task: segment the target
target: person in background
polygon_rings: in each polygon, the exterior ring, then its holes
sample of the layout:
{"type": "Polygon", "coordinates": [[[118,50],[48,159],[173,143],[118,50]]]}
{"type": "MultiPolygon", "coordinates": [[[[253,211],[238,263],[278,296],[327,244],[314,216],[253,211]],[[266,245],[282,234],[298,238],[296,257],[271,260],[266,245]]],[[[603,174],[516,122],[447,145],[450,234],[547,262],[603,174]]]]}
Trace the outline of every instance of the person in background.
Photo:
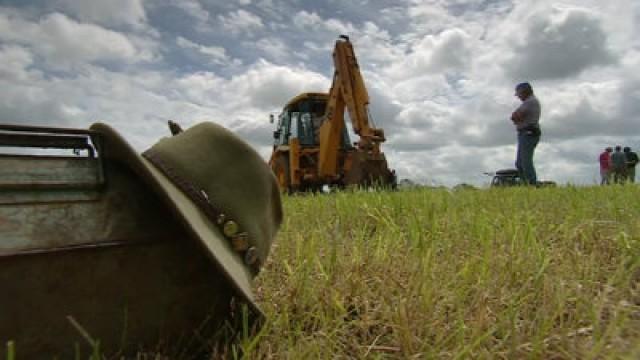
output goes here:
{"type": "Polygon", "coordinates": [[[636,182],[635,181],[635,168],[639,160],[638,156],[635,152],[631,151],[630,147],[624,147],[623,151],[625,156],[626,170],[626,180],[632,183],[636,182]]]}
{"type": "Polygon", "coordinates": [[[614,183],[619,184],[624,183],[626,176],[626,170],[627,168],[625,154],[621,151],[622,147],[618,144],[611,156],[611,168],[612,170],[614,183]]]}
{"type": "Polygon", "coordinates": [[[528,82],[517,84],[515,90],[515,94],[522,102],[520,106],[512,113],[511,119],[515,126],[517,131],[517,146],[516,167],[523,182],[528,185],[537,185],[537,177],[533,161],[534,152],[541,136],[541,132],[539,122],[541,111],[541,107],[540,103],[534,94],[532,87],[528,82]]]}
{"type": "Polygon", "coordinates": [[[600,185],[606,185],[610,184],[611,162],[611,154],[613,150],[611,147],[607,147],[599,156],[600,171],[601,181],[600,185]]]}

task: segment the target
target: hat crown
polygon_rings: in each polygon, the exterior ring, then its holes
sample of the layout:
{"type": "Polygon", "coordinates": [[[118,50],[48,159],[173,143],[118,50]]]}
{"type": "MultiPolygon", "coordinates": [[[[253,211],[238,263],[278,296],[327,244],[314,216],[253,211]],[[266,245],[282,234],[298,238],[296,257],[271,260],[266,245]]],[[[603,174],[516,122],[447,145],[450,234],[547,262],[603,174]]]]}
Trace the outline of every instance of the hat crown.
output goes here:
{"type": "Polygon", "coordinates": [[[232,249],[232,236],[241,233],[248,242],[247,247],[236,251],[245,263],[257,261],[254,274],[267,258],[274,238],[282,220],[282,210],[279,190],[273,174],[264,160],[251,146],[223,127],[206,121],[194,126],[172,137],[162,139],[142,154],[192,200],[197,204],[208,218],[220,228],[220,233],[230,241],[229,245],[232,249]]]}

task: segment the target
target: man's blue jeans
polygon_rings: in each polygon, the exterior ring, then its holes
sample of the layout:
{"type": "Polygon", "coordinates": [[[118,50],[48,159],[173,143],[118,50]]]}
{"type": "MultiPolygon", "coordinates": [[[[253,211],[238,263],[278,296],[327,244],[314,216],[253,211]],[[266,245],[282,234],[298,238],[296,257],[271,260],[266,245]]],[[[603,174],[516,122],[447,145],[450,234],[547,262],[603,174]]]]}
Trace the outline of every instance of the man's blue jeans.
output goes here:
{"type": "Polygon", "coordinates": [[[518,132],[518,138],[517,155],[515,164],[520,174],[521,178],[525,184],[533,185],[537,185],[537,178],[535,168],[533,162],[533,157],[535,149],[539,141],[540,137],[539,135],[529,135],[525,132],[518,132]]]}

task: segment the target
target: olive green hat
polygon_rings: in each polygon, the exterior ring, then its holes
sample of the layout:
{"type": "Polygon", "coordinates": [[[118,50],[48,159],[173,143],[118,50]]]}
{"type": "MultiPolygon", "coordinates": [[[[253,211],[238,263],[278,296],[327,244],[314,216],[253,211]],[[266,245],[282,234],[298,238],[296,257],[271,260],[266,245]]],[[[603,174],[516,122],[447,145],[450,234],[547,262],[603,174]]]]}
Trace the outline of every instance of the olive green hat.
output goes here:
{"type": "Polygon", "coordinates": [[[283,216],[279,189],[275,178],[266,162],[252,147],[228,130],[214,123],[206,122],[194,126],[174,136],[164,138],[140,155],[114,130],[106,124],[96,123],[90,128],[103,136],[100,148],[107,157],[118,160],[127,165],[160,196],[175,213],[190,234],[201,244],[230,283],[258,314],[262,314],[255,301],[252,289],[252,281],[266,260],[283,216]]]}

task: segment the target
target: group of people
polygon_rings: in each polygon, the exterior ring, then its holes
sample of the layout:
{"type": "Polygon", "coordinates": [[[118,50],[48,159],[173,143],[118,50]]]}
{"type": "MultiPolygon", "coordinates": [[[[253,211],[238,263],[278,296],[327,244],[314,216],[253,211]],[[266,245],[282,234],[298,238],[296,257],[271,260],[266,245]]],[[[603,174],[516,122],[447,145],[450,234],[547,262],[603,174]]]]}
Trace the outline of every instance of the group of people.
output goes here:
{"type": "Polygon", "coordinates": [[[626,182],[635,183],[635,168],[639,160],[638,156],[635,152],[631,151],[630,147],[624,147],[617,145],[614,150],[612,147],[608,147],[601,153],[599,157],[601,181],[601,185],[606,185],[612,183],[612,182],[618,184],[626,182]]]}

